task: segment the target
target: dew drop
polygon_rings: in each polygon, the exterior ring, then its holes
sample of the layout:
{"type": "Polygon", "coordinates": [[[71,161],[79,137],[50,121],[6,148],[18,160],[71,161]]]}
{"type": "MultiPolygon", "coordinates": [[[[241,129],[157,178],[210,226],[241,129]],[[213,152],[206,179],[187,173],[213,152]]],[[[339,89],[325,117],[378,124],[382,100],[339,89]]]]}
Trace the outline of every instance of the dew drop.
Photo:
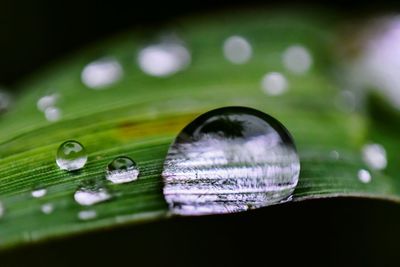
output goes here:
{"type": "Polygon", "coordinates": [[[387,164],[387,160],[385,148],[379,144],[367,144],[363,146],[362,151],[362,156],[365,163],[372,169],[378,170],[382,170],[386,168],[387,164]]]}
{"type": "Polygon", "coordinates": [[[81,74],[81,79],[84,84],[89,88],[98,90],[100,89],[104,89],[115,83],[121,79],[123,75],[123,69],[119,62],[114,58],[110,57],[106,57],[92,62],[85,66],[81,74]]]}
{"type": "Polygon", "coordinates": [[[57,94],[49,94],[51,95],[46,95],[40,98],[37,102],[37,106],[38,110],[44,112],[47,108],[55,106],[59,98],[59,95],[57,94]]]}
{"type": "Polygon", "coordinates": [[[252,48],[249,42],[244,38],[240,36],[231,36],[225,40],[223,47],[223,52],[226,59],[232,63],[237,64],[243,64],[247,62],[248,62],[252,55],[252,48]]]}
{"type": "Polygon", "coordinates": [[[191,60],[191,56],[187,48],[182,45],[177,43],[168,42],[159,44],[151,45],[141,50],[138,55],[138,61],[139,65],[143,72],[149,75],[154,76],[162,77],[169,76],[175,73],[184,69],[188,66],[191,60]]]}
{"type": "Polygon", "coordinates": [[[220,213],[240,212],[248,209],[266,206],[287,200],[295,189],[299,178],[300,164],[293,140],[286,128],[274,118],[260,111],[244,107],[226,107],[207,112],[196,119],[183,129],[169,149],[162,174],[164,182],[164,196],[173,214],[186,215],[196,215],[220,213]]]}
{"type": "Polygon", "coordinates": [[[363,183],[369,183],[371,180],[371,176],[370,172],[364,169],[360,169],[358,172],[358,179],[363,183]]]}
{"type": "Polygon", "coordinates": [[[60,120],[62,115],[62,113],[60,109],[56,107],[49,107],[45,109],[44,113],[47,120],[47,121],[51,122],[55,122],[60,120]]]}
{"type": "Polygon", "coordinates": [[[309,51],[304,47],[300,45],[294,45],[288,48],[287,48],[282,57],[283,64],[286,68],[288,70],[294,73],[299,74],[303,74],[307,72],[311,66],[312,64],[312,57],[309,51]]]}
{"type": "Polygon", "coordinates": [[[46,189],[42,188],[38,189],[36,189],[31,192],[32,197],[36,198],[40,198],[46,195],[47,191],[46,189]]]}
{"type": "Polygon", "coordinates": [[[96,211],[92,210],[83,210],[78,213],[78,218],[81,220],[88,220],[93,219],[97,217],[97,215],[96,211]]]}
{"type": "Polygon", "coordinates": [[[0,113],[7,110],[9,107],[11,103],[11,97],[9,93],[1,89],[0,90],[0,113]]]}
{"type": "Polygon", "coordinates": [[[0,219],[4,216],[5,210],[4,204],[1,202],[0,203],[0,219]]]}
{"type": "Polygon", "coordinates": [[[286,78],[281,73],[275,72],[270,72],[272,73],[268,73],[263,77],[261,85],[263,90],[266,94],[273,95],[273,96],[283,94],[288,88],[288,82],[286,78]]]}
{"type": "Polygon", "coordinates": [[[126,183],[137,180],[139,174],[139,170],[136,164],[131,158],[123,156],[124,157],[118,157],[113,160],[107,167],[106,174],[106,179],[110,181],[115,184],[126,183]]]}
{"type": "Polygon", "coordinates": [[[112,197],[111,196],[107,190],[107,189],[103,187],[101,183],[97,183],[95,180],[89,180],[82,184],[75,193],[74,196],[75,201],[79,204],[83,206],[90,206],[110,199],[112,197]]]}
{"type": "Polygon", "coordinates": [[[78,170],[84,167],[87,161],[87,156],[85,148],[79,142],[72,140],[62,143],[58,149],[56,158],[56,162],[60,169],[70,171],[78,170]]]}
{"type": "Polygon", "coordinates": [[[50,203],[45,203],[47,204],[43,204],[41,207],[41,211],[45,214],[51,214],[54,210],[54,205],[50,203]]]}
{"type": "Polygon", "coordinates": [[[338,160],[340,157],[340,155],[338,151],[334,150],[333,149],[330,153],[330,157],[335,160],[338,160]]]}

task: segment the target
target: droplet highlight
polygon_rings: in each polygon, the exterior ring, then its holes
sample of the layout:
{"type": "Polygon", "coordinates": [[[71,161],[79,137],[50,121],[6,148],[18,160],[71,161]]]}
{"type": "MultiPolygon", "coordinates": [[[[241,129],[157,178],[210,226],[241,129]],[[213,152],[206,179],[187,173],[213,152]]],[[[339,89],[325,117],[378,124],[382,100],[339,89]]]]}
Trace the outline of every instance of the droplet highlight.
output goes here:
{"type": "Polygon", "coordinates": [[[223,51],[225,58],[229,61],[234,64],[243,64],[249,61],[252,55],[252,48],[250,44],[244,37],[238,36],[232,36],[228,38],[224,41],[223,47],[223,51]]]}
{"type": "Polygon", "coordinates": [[[87,154],[85,149],[82,144],[74,140],[70,140],[65,142],[61,144],[57,151],[56,162],[60,169],[69,171],[73,171],[81,169],[84,167],[87,161],[87,154]]]}
{"type": "Polygon", "coordinates": [[[378,170],[382,170],[386,168],[387,164],[387,162],[386,151],[382,145],[378,144],[367,144],[363,146],[362,151],[362,157],[365,163],[372,169],[378,170]]]}
{"type": "Polygon", "coordinates": [[[148,46],[141,50],[138,55],[138,63],[142,71],[149,75],[153,76],[164,77],[169,76],[183,70],[189,65],[191,60],[191,56],[189,50],[184,46],[182,44],[170,42],[165,42],[167,43],[162,43],[148,46]]]}
{"type": "Polygon", "coordinates": [[[162,175],[164,182],[164,195],[172,213],[182,215],[196,215],[238,212],[253,208],[263,207],[289,199],[297,184],[299,176],[300,164],[293,140],[286,128],[274,118],[260,111],[244,107],[226,107],[207,112],[196,119],[183,129],[169,149],[164,165],[162,175]]]}
{"type": "Polygon", "coordinates": [[[92,62],[85,66],[81,74],[81,79],[84,84],[88,87],[92,89],[98,90],[105,89],[119,81],[123,75],[123,69],[120,63],[114,58],[110,57],[106,57],[92,62]]]}
{"type": "Polygon", "coordinates": [[[139,174],[139,170],[136,164],[131,158],[124,156],[122,157],[118,157],[113,160],[107,167],[106,174],[106,179],[110,181],[115,184],[118,184],[131,182],[137,180],[139,174]]]}
{"type": "Polygon", "coordinates": [[[288,88],[288,82],[284,75],[280,73],[276,72],[270,72],[272,73],[267,73],[263,78],[261,84],[263,90],[266,94],[274,96],[280,95],[286,92],[288,88]]]}
{"type": "Polygon", "coordinates": [[[50,203],[45,203],[47,204],[43,204],[41,207],[42,214],[43,213],[47,215],[50,214],[54,211],[54,205],[50,203]]]}

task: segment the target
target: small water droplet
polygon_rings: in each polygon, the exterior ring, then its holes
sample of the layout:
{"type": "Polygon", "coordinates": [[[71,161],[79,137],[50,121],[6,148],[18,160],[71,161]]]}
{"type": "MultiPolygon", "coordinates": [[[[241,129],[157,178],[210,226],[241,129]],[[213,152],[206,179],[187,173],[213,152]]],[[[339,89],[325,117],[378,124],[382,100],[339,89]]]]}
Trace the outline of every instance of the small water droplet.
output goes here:
{"type": "Polygon", "coordinates": [[[285,50],[282,57],[283,63],[287,70],[297,74],[303,74],[307,72],[310,68],[312,64],[312,57],[309,51],[304,47],[300,45],[293,45],[285,50]]]}
{"type": "Polygon", "coordinates": [[[11,103],[11,95],[7,92],[1,89],[0,90],[0,113],[7,110],[9,107],[11,103]]]}
{"type": "Polygon", "coordinates": [[[47,204],[43,204],[41,207],[41,211],[45,214],[51,214],[54,210],[54,205],[50,203],[45,203],[47,204]]]}
{"type": "Polygon", "coordinates": [[[77,203],[83,206],[90,206],[110,199],[112,197],[111,196],[107,190],[102,184],[97,181],[93,180],[88,180],[83,183],[74,194],[74,198],[77,203]]]}
{"type": "Polygon", "coordinates": [[[106,179],[110,181],[115,184],[125,183],[130,182],[136,180],[139,174],[139,169],[138,169],[136,164],[131,158],[123,156],[124,157],[118,157],[113,160],[107,167],[106,174],[106,179]]]}
{"type": "Polygon", "coordinates": [[[81,220],[88,220],[93,219],[97,217],[97,212],[94,210],[83,210],[78,213],[78,218],[81,220]]]}
{"type": "Polygon", "coordinates": [[[167,42],[165,43],[157,44],[146,47],[140,51],[138,57],[138,61],[139,65],[143,72],[149,75],[161,77],[169,76],[175,73],[184,69],[189,65],[191,60],[191,56],[187,48],[180,44],[171,42],[167,42]]]}
{"type": "Polygon", "coordinates": [[[92,62],[85,66],[81,74],[81,79],[84,84],[88,87],[92,89],[104,89],[115,83],[121,79],[123,75],[123,69],[119,62],[114,58],[110,57],[106,57],[92,62]]]}
{"type": "Polygon", "coordinates": [[[84,167],[87,161],[87,156],[85,148],[79,142],[72,140],[62,143],[58,149],[56,158],[56,162],[60,169],[70,171],[78,170],[84,167]]]}
{"type": "Polygon", "coordinates": [[[379,144],[367,144],[363,146],[362,151],[362,157],[365,163],[372,169],[378,170],[382,170],[386,168],[387,164],[387,160],[385,148],[379,144]]]}
{"type": "Polygon", "coordinates": [[[270,72],[272,73],[268,73],[263,77],[262,82],[262,88],[264,92],[270,95],[279,95],[284,93],[288,88],[288,82],[286,78],[281,73],[275,72],[270,72]]]}
{"type": "Polygon", "coordinates": [[[55,93],[55,94],[46,95],[40,98],[37,102],[37,106],[38,110],[44,112],[47,108],[55,106],[59,98],[59,95],[55,93]]]}
{"type": "Polygon", "coordinates": [[[371,180],[371,175],[369,171],[364,169],[360,169],[358,172],[358,179],[363,183],[369,183],[371,180]]]}
{"type": "Polygon", "coordinates": [[[49,107],[44,110],[45,117],[49,122],[55,122],[60,120],[62,115],[62,113],[60,109],[56,107],[49,107]]]}
{"type": "Polygon", "coordinates": [[[333,149],[330,153],[330,157],[335,160],[338,160],[340,157],[340,155],[338,151],[334,150],[333,149]]]}
{"type": "Polygon", "coordinates": [[[4,216],[5,210],[4,204],[1,202],[0,203],[0,219],[4,216]]]}
{"type": "Polygon", "coordinates": [[[243,64],[247,62],[248,62],[252,55],[252,48],[249,42],[244,38],[240,36],[231,36],[225,40],[223,47],[223,52],[226,59],[232,63],[237,64],[243,64]]]}
{"type": "Polygon", "coordinates": [[[46,189],[42,188],[38,189],[36,189],[31,192],[32,197],[36,198],[40,198],[46,195],[47,191],[46,189]]]}
{"type": "Polygon", "coordinates": [[[248,207],[257,208],[277,203],[286,199],[291,195],[297,185],[300,168],[299,158],[291,136],[284,126],[271,116],[254,109],[242,107],[227,107],[210,111],[200,116],[183,129],[169,149],[162,174],[164,181],[164,195],[172,213],[183,215],[197,215],[219,213],[240,212],[248,209],[248,207]]]}

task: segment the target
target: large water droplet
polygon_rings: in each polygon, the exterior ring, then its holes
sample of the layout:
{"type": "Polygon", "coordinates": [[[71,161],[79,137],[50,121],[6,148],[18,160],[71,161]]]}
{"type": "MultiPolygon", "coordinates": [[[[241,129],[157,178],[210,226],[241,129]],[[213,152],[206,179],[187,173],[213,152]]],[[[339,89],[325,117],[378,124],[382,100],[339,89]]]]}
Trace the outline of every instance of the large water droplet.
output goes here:
{"type": "Polygon", "coordinates": [[[365,163],[372,169],[378,170],[382,170],[386,168],[387,164],[386,149],[385,151],[384,147],[379,144],[367,144],[363,146],[362,151],[362,156],[365,163]]]}
{"type": "Polygon", "coordinates": [[[130,182],[136,180],[139,174],[139,169],[138,169],[136,164],[131,158],[123,156],[124,157],[118,157],[113,160],[107,167],[106,174],[106,179],[116,184],[125,183],[130,182]]]}
{"type": "Polygon", "coordinates": [[[162,174],[164,181],[164,194],[172,213],[184,215],[195,215],[236,212],[266,206],[286,200],[293,192],[298,182],[300,167],[299,159],[291,136],[282,124],[272,117],[262,112],[250,108],[240,107],[227,107],[210,111],[200,116],[183,129],[169,149],[164,165],[164,169],[162,174]]]}
{"type": "Polygon", "coordinates": [[[249,42],[244,38],[240,36],[231,36],[225,40],[223,47],[223,50],[225,58],[232,63],[237,64],[243,64],[245,63],[251,58],[252,54],[252,48],[249,42]]]}
{"type": "Polygon", "coordinates": [[[308,71],[312,64],[312,57],[308,50],[304,47],[299,45],[294,45],[290,47],[284,52],[283,57],[284,58],[282,58],[284,66],[290,71],[297,74],[303,74],[308,71]]]}
{"type": "Polygon", "coordinates": [[[123,74],[123,69],[119,62],[116,59],[109,57],[103,58],[90,63],[90,64],[86,65],[81,74],[81,79],[84,84],[88,87],[94,89],[104,89],[115,83],[121,79],[123,74]]]}
{"type": "Polygon", "coordinates": [[[149,46],[143,49],[139,53],[138,58],[138,62],[140,67],[145,73],[153,76],[157,76],[162,77],[171,75],[186,68],[189,65],[191,58],[190,54],[187,48],[182,45],[177,43],[167,42],[168,43],[163,43],[149,46]]]}
{"type": "Polygon", "coordinates": [[[87,161],[87,156],[85,148],[79,142],[72,140],[62,143],[58,149],[56,158],[56,162],[59,167],[64,170],[71,171],[77,170],[83,168],[87,161]]]}
{"type": "Polygon", "coordinates": [[[79,204],[83,206],[90,206],[107,200],[111,198],[111,196],[105,187],[101,186],[103,185],[94,180],[88,180],[90,181],[85,181],[78,189],[75,193],[74,196],[75,201],[79,204]]]}
{"type": "Polygon", "coordinates": [[[275,72],[270,72],[272,73],[267,73],[263,78],[261,83],[263,91],[267,94],[272,95],[279,95],[283,93],[287,90],[288,86],[288,82],[286,78],[281,73],[275,72]]]}

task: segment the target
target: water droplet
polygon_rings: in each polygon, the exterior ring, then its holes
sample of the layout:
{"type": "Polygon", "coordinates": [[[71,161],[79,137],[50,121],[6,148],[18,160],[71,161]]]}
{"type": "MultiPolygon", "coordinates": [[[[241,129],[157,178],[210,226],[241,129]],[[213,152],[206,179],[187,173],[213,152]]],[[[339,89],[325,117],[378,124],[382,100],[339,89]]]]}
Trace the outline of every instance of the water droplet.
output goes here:
{"type": "Polygon", "coordinates": [[[247,62],[248,62],[252,55],[252,48],[249,42],[244,38],[240,36],[231,36],[225,40],[223,47],[223,50],[225,58],[232,63],[237,64],[243,64],[247,62]]]}
{"type": "Polygon", "coordinates": [[[45,203],[47,204],[43,204],[41,207],[41,211],[45,214],[49,214],[53,212],[54,208],[53,204],[49,203],[45,203]]]}
{"type": "Polygon", "coordinates": [[[371,180],[371,176],[370,172],[364,169],[360,169],[358,172],[358,178],[361,182],[365,183],[369,183],[371,180]]]}
{"type": "Polygon", "coordinates": [[[9,93],[1,89],[0,90],[0,113],[7,110],[9,107],[11,103],[11,97],[9,93]]]}
{"type": "Polygon", "coordinates": [[[83,206],[88,206],[103,202],[111,198],[111,195],[108,193],[107,189],[102,186],[102,184],[94,180],[88,180],[90,181],[85,181],[78,189],[75,193],[74,196],[75,201],[79,204],[83,206]]]}
{"type": "Polygon", "coordinates": [[[107,167],[106,175],[106,179],[110,181],[115,184],[125,183],[133,181],[137,179],[139,173],[139,169],[138,169],[136,164],[133,160],[128,157],[122,156],[124,157],[118,157],[113,160],[107,167]]]}
{"type": "Polygon", "coordinates": [[[47,191],[46,189],[42,188],[38,189],[36,189],[31,192],[32,197],[36,198],[40,198],[46,195],[47,191]]]}
{"type": "Polygon", "coordinates": [[[0,203],[0,218],[2,218],[4,216],[5,210],[4,204],[1,202],[0,203]]]}
{"type": "Polygon", "coordinates": [[[379,144],[367,144],[363,146],[362,151],[362,156],[365,163],[372,169],[378,170],[382,170],[386,168],[387,164],[386,152],[384,148],[384,147],[379,144]]]}
{"type": "Polygon", "coordinates": [[[262,80],[262,88],[264,92],[270,95],[279,95],[285,92],[288,88],[288,82],[286,78],[280,73],[276,72],[272,72],[265,75],[262,80]]]}
{"type": "Polygon", "coordinates": [[[340,155],[338,151],[334,150],[333,149],[330,153],[330,157],[335,160],[338,160],[340,157],[340,155]]]}
{"type": "Polygon", "coordinates": [[[55,106],[59,98],[59,95],[57,94],[49,94],[51,95],[46,95],[40,98],[37,102],[37,107],[39,110],[40,111],[44,112],[47,108],[55,106]]]}
{"type": "Polygon", "coordinates": [[[311,66],[313,61],[309,51],[304,47],[299,45],[294,45],[288,48],[287,48],[282,57],[283,63],[287,70],[297,74],[303,74],[307,72],[311,66]]]}
{"type": "Polygon", "coordinates": [[[154,76],[163,77],[171,75],[186,68],[189,64],[191,60],[191,56],[187,48],[180,44],[168,42],[159,44],[151,45],[143,49],[139,53],[138,58],[138,62],[140,67],[146,74],[154,76]]]}
{"type": "Polygon", "coordinates": [[[85,148],[79,142],[72,140],[62,143],[58,149],[57,153],[56,162],[59,167],[63,170],[72,171],[77,170],[83,168],[87,161],[87,156],[85,148]]]}
{"type": "Polygon", "coordinates": [[[94,210],[83,210],[78,213],[78,218],[81,220],[88,220],[93,219],[97,217],[97,212],[94,210]]]}
{"type": "Polygon", "coordinates": [[[81,74],[81,79],[84,84],[88,87],[94,89],[104,89],[115,83],[121,79],[123,75],[123,69],[119,62],[115,58],[107,57],[108,58],[103,58],[90,63],[86,65],[81,74]]]}
{"type": "Polygon", "coordinates": [[[254,109],[242,107],[226,107],[207,112],[196,119],[183,129],[169,149],[162,174],[164,181],[164,196],[173,214],[194,215],[237,212],[269,205],[288,199],[297,185],[300,168],[299,159],[291,136],[284,126],[271,116],[254,109]]]}
{"type": "Polygon", "coordinates": [[[62,113],[60,109],[56,107],[49,107],[44,110],[45,115],[45,118],[50,122],[55,122],[61,119],[62,113]]]}

